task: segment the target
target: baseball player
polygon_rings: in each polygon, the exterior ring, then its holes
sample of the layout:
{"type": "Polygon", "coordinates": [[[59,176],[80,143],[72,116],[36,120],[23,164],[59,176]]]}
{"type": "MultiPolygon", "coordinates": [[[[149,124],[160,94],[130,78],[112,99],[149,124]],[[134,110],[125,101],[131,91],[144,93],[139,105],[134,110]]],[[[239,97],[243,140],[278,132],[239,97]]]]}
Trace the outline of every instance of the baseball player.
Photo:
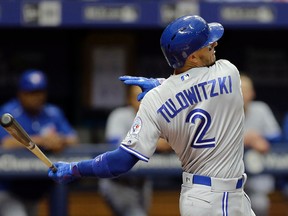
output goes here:
{"type": "MultiPolygon", "coordinates": [[[[81,177],[88,176],[94,176],[102,178],[112,178],[128,171],[140,160],[148,162],[156,148],[156,143],[159,137],[165,138],[169,143],[181,161],[183,172],[183,181],[180,199],[180,213],[184,216],[202,216],[213,215],[254,216],[249,198],[243,190],[246,179],[243,160],[243,124],[244,120],[243,101],[240,84],[239,70],[227,60],[216,60],[215,49],[224,32],[223,26],[218,23],[207,23],[201,16],[186,15],[171,22],[162,33],[160,41],[161,48],[168,63],[174,70],[173,74],[160,85],[147,92],[141,103],[133,124],[118,149],[104,153],[91,160],[69,163],[61,162],[55,163],[59,170],[54,174],[50,169],[48,174],[51,178],[60,183],[67,183],[81,177]]],[[[145,82],[139,78],[139,85],[145,86],[145,82]]]]}
{"type": "MultiPolygon", "coordinates": [[[[37,69],[28,69],[23,72],[20,77],[16,97],[8,101],[0,106],[0,113],[1,117],[5,113],[11,113],[43,151],[53,153],[58,153],[67,147],[78,144],[78,136],[76,132],[71,126],[61,109],[57,106],[47,102],[48,80],[45,73],[37,69]]],[[[41,198],[50,191],[52,184],[48,180],[43,184],[37,184],[38,180],[33,180],[24,177],[6,181],[3,178],[0,183],[0,216],[33,216],[38,214],[38,203],[41,198]],[[9,196],[3,196],[4,191],[9,196]]],[[[24,148],[16,140],[1,127],[0,130],[0,137],[1,147],[5,149],[9,149],[24,148]]]]}

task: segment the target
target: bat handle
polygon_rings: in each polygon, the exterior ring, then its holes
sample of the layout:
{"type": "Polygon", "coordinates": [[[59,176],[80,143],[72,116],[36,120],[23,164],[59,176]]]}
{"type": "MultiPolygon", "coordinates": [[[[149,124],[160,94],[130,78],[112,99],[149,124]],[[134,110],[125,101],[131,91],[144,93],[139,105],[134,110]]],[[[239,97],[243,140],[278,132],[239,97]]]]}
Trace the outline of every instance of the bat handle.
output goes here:
{"type": "Polygon", "coordinates": [[[53,173],[56,173],[57,171],[57,169],[55,165],[54,164],[50,167],[53,173]]]}

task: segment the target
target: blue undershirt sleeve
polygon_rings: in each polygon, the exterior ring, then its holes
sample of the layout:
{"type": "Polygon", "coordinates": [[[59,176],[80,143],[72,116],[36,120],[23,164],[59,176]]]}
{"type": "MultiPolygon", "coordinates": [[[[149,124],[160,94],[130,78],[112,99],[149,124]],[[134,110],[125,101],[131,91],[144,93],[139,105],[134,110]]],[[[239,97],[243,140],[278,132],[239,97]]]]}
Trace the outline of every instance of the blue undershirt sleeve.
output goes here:
{"type": "Polygon", "coordinates": [[[135,155],[133,155],[119,147],[116,150],[107,152],[102,154],[91,160],[87,160],[78,162],[77,166],[80,174],[82,175],[80,176],[94,176],[102,178],[111,178],[116,177],[129,171],[139,160],[135,155]]]}

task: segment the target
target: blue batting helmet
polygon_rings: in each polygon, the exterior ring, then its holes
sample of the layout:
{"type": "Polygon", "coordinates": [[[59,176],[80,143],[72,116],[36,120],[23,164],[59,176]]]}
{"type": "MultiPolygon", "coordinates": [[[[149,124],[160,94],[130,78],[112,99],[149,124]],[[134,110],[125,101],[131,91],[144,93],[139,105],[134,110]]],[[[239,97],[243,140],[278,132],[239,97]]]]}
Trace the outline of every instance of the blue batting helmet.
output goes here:
{"type": "Polygon", "coordinates": [[[33,69],[28,70],[24,71],[20,78],[19,83],[19,90],[26,91],[30,91],[45,90],[47,87],[47,80],[45,74],[41,71],[33,69]]]}
{"type": "Polygon", "coordinates": [[[188,56],[192,53],[218,40],[223,36],[224,30],[223,26],[219,23],[207,23],[204,19],[199,16],[195,15],[187,15],[179,18],[173,21],[166,27],[161,36],[160,43],[162,51],[169,65],[174,68],[179,68],[183,66],[188,56]]]}

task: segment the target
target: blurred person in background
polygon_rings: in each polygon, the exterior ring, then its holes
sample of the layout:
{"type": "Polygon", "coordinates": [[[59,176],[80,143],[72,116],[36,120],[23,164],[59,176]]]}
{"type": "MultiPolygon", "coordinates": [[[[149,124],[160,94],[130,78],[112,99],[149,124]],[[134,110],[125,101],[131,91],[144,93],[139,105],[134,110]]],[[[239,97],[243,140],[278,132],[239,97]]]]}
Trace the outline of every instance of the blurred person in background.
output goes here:
{"type": "MultiPolygon", "coordinates": [[[[64,115],[63,111],[58,107],[52,104],[47,103],[47,84],[48,84],[46,76],[42,71],[32,69],[24,71],[20,78],[18,85],[17,97],[0,106],[0,113],[1,117],[5,113],[10,113],[18,121],[31,137],[34,142],[46,153],[60,153],[65,147],[76,145],[78,142],[78,136],[76,132],[72,127],[64,115]]],[[[0,192],[0,216],[35,216],[38,214],[37,207],[39,200],[47,193],[48,193],[52,183],[49,179],[41,181],[41,185],[37,184],[36,180],[30,179],[15,179],[5,182],[1,182],[0,187],[2,189],[0,192]]],[[[2,149],[10,149],[23,148],[23,145],[19,143],[2,128],[0,128],[0,137],[2,149]]]]}
{"type": "MultiPolygon", "coordinates": [[[[277,178],[277,185],[282,192],[287,198],[288,196],[288,177],[285,175],[282,176],[277,178]]],[[[284,115],[282,123],[283,142],[287,149],[288,141],[288,113],[287,111],[284,115]]]]}
{"type": "MultiPolygon", "coordinates": [[[[110,207],[114,215],[119,216],[144,216],[149,215],[149,211],[152,194],[152,180],[144,176],[122,175],[124,176],[112,179],[99,179],[99,190],[110,207]]],[[[140,103],[137,99],[137,96],[142,92],[140,87],[131,85],[133,86],[128,86],[127,97],[127,106],[119,107],[113,110],[108,117],[105,133],[106,141],[108,144],[115,145],[116,149],[125,137],[127,133],[130,129],[139,107],[140,103]]],[[[161,153],[168,153],[173,151],[165,140],[160,138],[157,144],[156,152],[161,153]]]]}
{"type": "Polygon", "coordinates": [[[283,141],[284,143],[288,143],[288,112],[286,112],[284,116],[282,124],[283,134],[283,141]]]}
{"type": "MultiPolygon", "coordinates": [[[[246,74],[242,73],[241,78],[242,90],[244,102],[245,122],[244,144],[247,149],[252,149],[262,154],[266,154],[270,149],[272,143],[280,142],[282,134],[281,129],[272,111],[269,106],[265,102],[261,101],[254,101],[256,95],[252,79],[246,74]]],[[[247,178],[246,189],[252,203],[252,207],[254,211],[257,216],[265,216],[269,215],[270,202],[269,198],[269,194],[274,191],[275,184],[275,180],[273,176],[268,174],[261,174],[257,175],[252,175],[247,178]]]]}

